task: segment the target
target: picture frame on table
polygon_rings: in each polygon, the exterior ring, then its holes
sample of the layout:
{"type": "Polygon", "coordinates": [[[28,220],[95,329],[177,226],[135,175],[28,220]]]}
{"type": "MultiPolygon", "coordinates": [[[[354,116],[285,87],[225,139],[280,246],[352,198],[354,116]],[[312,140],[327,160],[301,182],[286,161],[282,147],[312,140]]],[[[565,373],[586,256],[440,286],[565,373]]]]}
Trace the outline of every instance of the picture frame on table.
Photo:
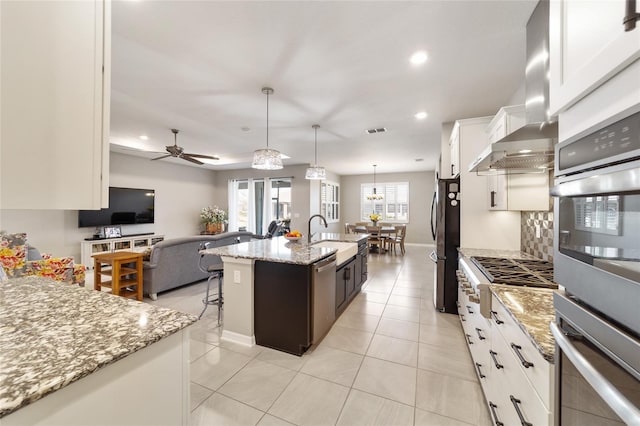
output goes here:
{"type": "Polygon", "coordinates": [[[120,226],[107,226],[103,227],[103,234],[105,238],[117,238],[122,237],[121,228],[120,226]]]}

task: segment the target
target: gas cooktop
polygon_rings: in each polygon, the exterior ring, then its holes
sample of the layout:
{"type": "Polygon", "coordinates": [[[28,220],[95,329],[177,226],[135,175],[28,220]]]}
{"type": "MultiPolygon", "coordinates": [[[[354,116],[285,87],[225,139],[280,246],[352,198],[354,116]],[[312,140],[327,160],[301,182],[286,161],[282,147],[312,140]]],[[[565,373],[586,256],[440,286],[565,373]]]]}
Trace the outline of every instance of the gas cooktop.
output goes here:
{"type": "Polygon", "coordinates": [[[543,260],[536,260],[514,259],[474,256],[470,258],[477,267],[478,267],[491,283],[498,284],[516,285],[534,287],[559,288],[553,281],[553,264],[543,260]]]}

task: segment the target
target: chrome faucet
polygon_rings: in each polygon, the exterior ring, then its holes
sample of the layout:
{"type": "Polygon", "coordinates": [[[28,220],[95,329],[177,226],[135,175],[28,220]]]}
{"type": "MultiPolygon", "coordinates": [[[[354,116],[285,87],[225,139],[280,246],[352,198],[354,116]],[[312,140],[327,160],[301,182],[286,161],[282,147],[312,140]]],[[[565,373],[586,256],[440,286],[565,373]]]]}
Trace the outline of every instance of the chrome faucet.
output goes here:
{"type": "Polygon", "coordinates": [[[325,218],[325,217],[320,214],[315,214],[311,216],[308,221],[308,233],[307,231],[308,239],[308,243],[312,242],[311,241],[312,236],[311,231],[311,220],[316,217],[319,217],[324,223],[325,228],[329,227],[328,226],[327,222],[325,218]]]}

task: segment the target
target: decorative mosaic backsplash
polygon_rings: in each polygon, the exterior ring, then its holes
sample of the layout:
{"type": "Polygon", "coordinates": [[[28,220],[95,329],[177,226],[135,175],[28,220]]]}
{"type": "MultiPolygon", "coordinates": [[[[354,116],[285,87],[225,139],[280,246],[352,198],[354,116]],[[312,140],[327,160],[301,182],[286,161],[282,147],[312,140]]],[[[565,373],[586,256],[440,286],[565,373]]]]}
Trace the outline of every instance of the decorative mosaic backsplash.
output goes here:
{"type": "Polygon", "coordinates": [[[532,255],[540,259],[553,262],[553,240],[554,236],[553,221],[553,211],[521,211],[521,251],[532,255]],[[536,238],[536,226],[540,226],[540,237],[536,238]]]}

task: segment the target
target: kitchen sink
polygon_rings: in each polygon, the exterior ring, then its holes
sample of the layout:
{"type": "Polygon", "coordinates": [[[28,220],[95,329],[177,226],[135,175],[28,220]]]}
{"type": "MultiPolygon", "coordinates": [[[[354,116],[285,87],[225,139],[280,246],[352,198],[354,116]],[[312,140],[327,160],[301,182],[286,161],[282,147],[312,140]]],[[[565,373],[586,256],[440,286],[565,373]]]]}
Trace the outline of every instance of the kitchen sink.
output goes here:
{"type": "Polygon", "coordinates": [[[336,264],[339,266],[348,260],[356,255],[358,251],[358,247],[357,243],[344,242],[332,241],[321,241],[311,244],[319,247],[333,248],[337,249],[336,258],[336,264]]]}

